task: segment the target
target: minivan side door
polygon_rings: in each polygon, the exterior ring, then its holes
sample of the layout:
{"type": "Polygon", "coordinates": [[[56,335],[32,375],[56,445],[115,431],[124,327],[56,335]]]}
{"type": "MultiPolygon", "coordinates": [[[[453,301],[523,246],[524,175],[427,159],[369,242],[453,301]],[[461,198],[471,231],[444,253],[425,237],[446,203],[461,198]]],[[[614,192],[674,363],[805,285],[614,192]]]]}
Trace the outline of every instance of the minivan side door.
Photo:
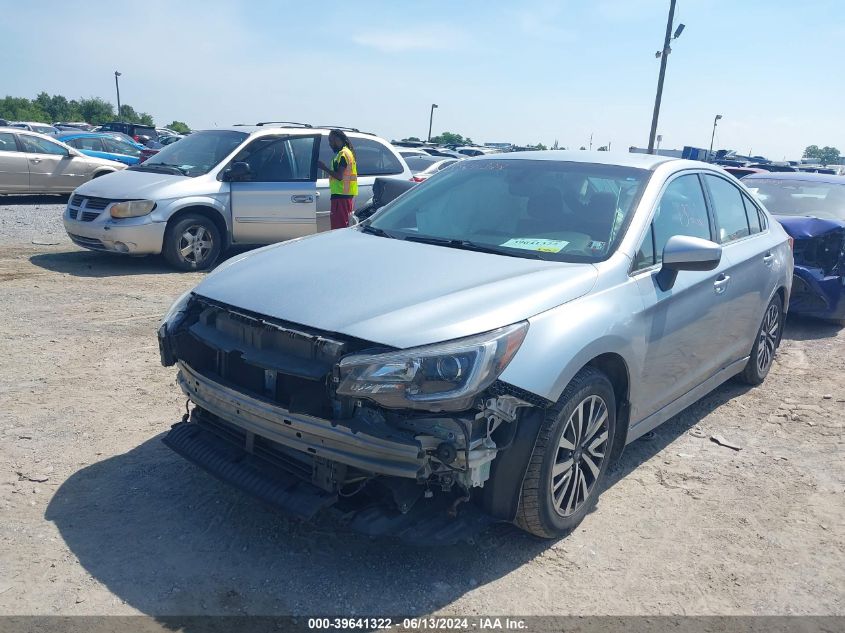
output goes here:
{"type": "Polygon", "coordinates": [[[249,144],[229,163],[244,162],[249,166],[249,174],[243,179],[230,183],[230,200],[233,223],[233,240],[238,243],[253,244],[271,243],[311,234],[317,231],[316,211],[317,207],[316,166],[319,136],[262,136],[249,144]]]}
{"type": "Polygon", "coordinates": [[[29,162],[29,172],[30,192],[35,193],[55,193],[70,192],[89,179],[91,167],[84,159],[80,160],[70,155],[69,151],[63,146],[43,138],[27,134],[20,134],[19,138],[29,162]]]}
{"type": "Polygon", "coordinates": [[[761,232],[761,220],[757,209],[737,187],[727,179],[715,174],[704,174],[703,179],[715,220],[717,240],[723,247],[722,256],[729,266],[724,272],[726,279],[724,299],[731,318],[725,322],[722,332],[727,364],[749,355],[764,311],[778,278],[778,273],[774,266],[775,258],[773,246],[767,247],[767,240],[771,235],[761,232]]]}
{"type": "Polygon", "coordinates": [[[15,132],[0,132],[0,193],[25,193],[29,191],[29,165],[27,155],[18,149],[15,132]]]}
{"type": "MultiPolygon", "coordinates": [[[[398,175],[404,173],[404,167],[391,150],[381,142],[373,138],[354,136],[350,140],[356,160],[358,176],[358,194],[355,200],[355,209],[361,209],[372,196],[372,188],[376,177],[398,175]]],[[[318,231],[325,231],[330,229],[330,202],[329,179],[322,169],[318,175],[317,188],[319,195],[317,213],[318,231]]],[[[330,166],[335,154],[328,143],[328,134],[324,134],[320,141],[320,160],[330,166]]]]}
{"type": "Polygon", "coordinates": [[[673,287],[664,292],[655,280],[662,260],[663,249],[670,236],[685,235],[713,240],[714,229],[698,174],[686,172],[668,182],[655,208],[653,220],[635,259],[632,274],[643,302],[643,311],[640,317],[644,326],[645,355],[640,377],[641,397],[631,412],[632,420],[641,420],[658,411],[706,380],[720,369],[723,353],[720,349],[720,332],[730,318],[726,312],[719,282],[729,265],[724,258],[713,271],[680,271],[673,287]]]}

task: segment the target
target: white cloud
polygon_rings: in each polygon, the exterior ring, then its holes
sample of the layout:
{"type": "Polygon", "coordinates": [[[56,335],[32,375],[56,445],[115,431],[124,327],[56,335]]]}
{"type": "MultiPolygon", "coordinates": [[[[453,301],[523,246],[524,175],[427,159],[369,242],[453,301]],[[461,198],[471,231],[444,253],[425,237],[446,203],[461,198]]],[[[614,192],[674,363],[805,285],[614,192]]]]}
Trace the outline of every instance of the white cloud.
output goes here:
{"type": "Polygon", "coordinates": [[[366,30],[353,37],[353,42],[361,46],[371,48],[383,53],[393,53],[428,50],[450,50],[456,47],[456,44],[467,45],[467,34],[460,30],[450,26],[442,26],[433,25],[429,26],[404,29],[366,30]]]}

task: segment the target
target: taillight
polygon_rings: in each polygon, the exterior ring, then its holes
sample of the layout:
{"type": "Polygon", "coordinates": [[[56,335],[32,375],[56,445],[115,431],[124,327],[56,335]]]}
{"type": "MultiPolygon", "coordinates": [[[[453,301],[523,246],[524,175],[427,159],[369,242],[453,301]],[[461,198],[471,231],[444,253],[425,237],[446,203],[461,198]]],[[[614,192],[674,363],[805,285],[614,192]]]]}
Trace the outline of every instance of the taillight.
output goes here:
{"type": "Polygon", "coordinates": [[[139,135],[136,135],[132,137],[135,141],[140,142],[140,138],[139,135]]]}
{"type": "Polygon", "coordinates": [[[413,176],[415,177],[412,177],[411,181],[419,183],[420,182],[422,182],[426,179],[423,177],[417,176],[413,176]]]}
{"type": "Polygon", "coordinates": [[[794,241],[793,237],[789,236],[788,237],[788,242],[790,249],[790,250],[794,252],[794,241]]]}

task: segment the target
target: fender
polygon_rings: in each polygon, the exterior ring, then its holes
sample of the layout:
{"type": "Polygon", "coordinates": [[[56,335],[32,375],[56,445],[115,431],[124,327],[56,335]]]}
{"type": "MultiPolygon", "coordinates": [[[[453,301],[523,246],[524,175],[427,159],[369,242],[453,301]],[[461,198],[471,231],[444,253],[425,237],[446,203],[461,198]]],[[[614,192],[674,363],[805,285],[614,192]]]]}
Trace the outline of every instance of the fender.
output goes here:
{"type": "Polygon", "coordinates": [[[161,205],[154,210],[152,214],[152,220],[160,222],[167,222],[173,215],[182,210],[191,207],[204,207],[212,209],[216,211],[224,221],[227,231],[226,240],[230,243],[233,228],[230,208],[228,202],[228,192],[211,195],[200,195],[185,197],[181,197],[168,204],[161,205]]]}

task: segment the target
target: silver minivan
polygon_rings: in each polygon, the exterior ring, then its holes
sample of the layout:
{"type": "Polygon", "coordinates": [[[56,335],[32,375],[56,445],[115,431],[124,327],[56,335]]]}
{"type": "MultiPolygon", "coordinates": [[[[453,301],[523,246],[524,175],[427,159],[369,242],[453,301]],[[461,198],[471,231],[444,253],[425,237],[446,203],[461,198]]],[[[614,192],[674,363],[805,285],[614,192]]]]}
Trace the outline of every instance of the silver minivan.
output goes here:
{"type": "MultiPolygon", "coordinates": [[[[328,179],[317,168],[318,159],[330,164],[333,154],[328,142],[329,128],[316,128],[303,124],[267,123],[194,132],[177,143],[166,147],[146,161],[114,175],[81,186],[73,192],[64,215],[64,225],[71,239],[78,245],[89,249],[134,255],[163,254],[170,264],[185,271],[209,268],[226,248],[235,244],[269,244],[328,230],[330,200],[328,179]]],[[[377,136],[346,128],[357,158],[359,191],[356,203],[359,208],[370,198],[375,177],[413,178],[405,162],[390,144],[377,136]]]]}

